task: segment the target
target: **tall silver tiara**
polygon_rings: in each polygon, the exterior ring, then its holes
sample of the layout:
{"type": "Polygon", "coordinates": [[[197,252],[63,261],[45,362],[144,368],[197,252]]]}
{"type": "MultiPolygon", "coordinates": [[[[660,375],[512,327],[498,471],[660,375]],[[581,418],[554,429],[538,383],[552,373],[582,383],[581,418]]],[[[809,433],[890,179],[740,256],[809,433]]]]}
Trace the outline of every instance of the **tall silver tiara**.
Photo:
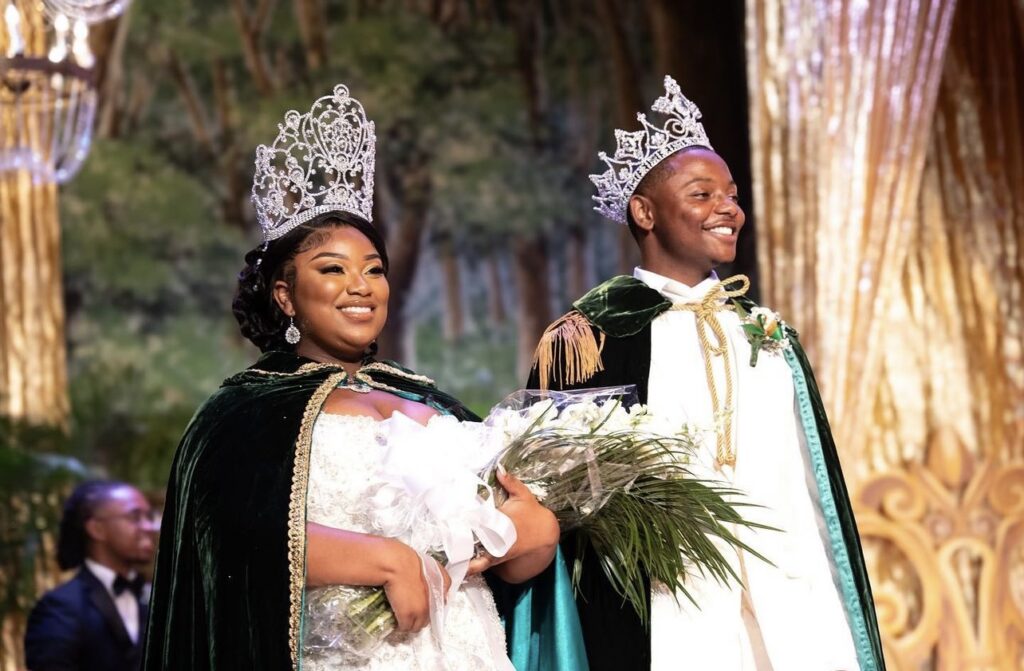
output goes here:
{"type": "Polygon", "coordinates": [[[252,199],[265,242],[279,238],[297,226],[321,214],[334,211],[349,212],[372,222],[376,136],[374,123],[368,119],[360,102],[350,96],[348,88],[339,83],[332,93],[315,101],[308,113],[302,114],[294,110],[287,112],[274,144],[257,146],[252,199]]]}
{"type": "Polygon", "coordinates": [[[663,83],[667,92],[653,103],[652,110],[668,117],[663,126],[658,127],[651,124],[644,113],[638,113],[637,118],[642,124],[642,130],[630,132],[619,129],[615,131],[617,146],[614,156],[610,157],[604,152],[598,153],[609,169],[601,175],[590,175],[591,181],[597,186],[598,192],[592,199],[598,203],[594,209],[608,219],[626,225],[628,202],[643,177],[662,160],[679,150],[693,146],[712,148],[704,128],[700,122],[701,114],[697,106],[683,95],[677,82],[670,76],[666,76],[663,83]]]}

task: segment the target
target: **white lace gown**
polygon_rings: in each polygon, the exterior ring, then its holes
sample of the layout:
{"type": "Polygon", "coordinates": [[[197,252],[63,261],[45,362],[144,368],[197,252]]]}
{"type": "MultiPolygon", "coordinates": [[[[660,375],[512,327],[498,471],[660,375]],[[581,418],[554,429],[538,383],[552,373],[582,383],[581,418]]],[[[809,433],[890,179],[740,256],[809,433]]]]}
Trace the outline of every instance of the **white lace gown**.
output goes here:
{"type": "MultiPolygon", "coordinates": [[[[413,634],[394,633],[368,659],[338,650],[312,653],[304,649],[302,669],[308,671],[355,669],[362,671],[404,670],[497,671],[500,667],[487,641],[499,641],[504,649],[504,632],[491,593],[481,575],[467,579],[447,604],[443,644],[439,647],[428,627],[413,634]]],[[[371,531],[359,504],[371,486],[374,469],[380,460],[391,420],[378,421],[370,417],[333,415],[321,413],[314,427],[310,460],[307,499],[307,521],[362,533],[371,531]]]]}

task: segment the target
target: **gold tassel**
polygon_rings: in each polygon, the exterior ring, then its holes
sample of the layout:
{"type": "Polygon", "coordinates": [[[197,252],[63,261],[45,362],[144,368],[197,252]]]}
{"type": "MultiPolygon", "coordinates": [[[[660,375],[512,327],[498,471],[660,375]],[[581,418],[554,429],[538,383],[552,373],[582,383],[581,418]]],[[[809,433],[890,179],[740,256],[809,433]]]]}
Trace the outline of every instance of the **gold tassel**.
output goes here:
{"type": "Polygon", "coordinates": [[[584,382],[603,369],[601,357],[606,334],[601,333],[599,343],[595,338],[589,321],[579,312],[571,311],[550,325],[543,334],[537,347],[534,358],[534,365],[538,370],[541,390],[549,390],[553,374],[556,382],[561,387],[568,386],[584,382]]]}

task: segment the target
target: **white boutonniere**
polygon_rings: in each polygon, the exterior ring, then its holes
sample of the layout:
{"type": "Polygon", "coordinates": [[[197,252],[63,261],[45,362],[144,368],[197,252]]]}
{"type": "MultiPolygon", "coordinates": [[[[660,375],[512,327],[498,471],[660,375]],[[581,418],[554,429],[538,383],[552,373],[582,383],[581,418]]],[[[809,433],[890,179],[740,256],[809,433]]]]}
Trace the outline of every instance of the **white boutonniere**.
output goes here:
{"type": "Polygon", "coordinates": [[[736,302],[735,308],[741,319],[741,324],[751,347],[750,366],[755,367],[757,363],[759,352],[763,350],[770,353],[780,353],[790,347],[790,342],[785,333],[785,324],[776,312],[764,307],[755,307],[749,312],[736,302]]]}

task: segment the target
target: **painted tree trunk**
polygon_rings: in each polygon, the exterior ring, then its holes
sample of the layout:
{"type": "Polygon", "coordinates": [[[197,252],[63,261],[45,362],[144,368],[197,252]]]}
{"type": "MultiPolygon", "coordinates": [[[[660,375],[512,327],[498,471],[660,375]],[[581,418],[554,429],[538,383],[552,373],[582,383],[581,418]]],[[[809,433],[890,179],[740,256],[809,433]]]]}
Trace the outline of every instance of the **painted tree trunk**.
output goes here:
{"type": "Polygon", "coordinates": [[[242,44],[245,63],[257,90],[264,96],[272,94],[276,88],[270,66],[261,43],[261,38],[267,27],[276,0],[260,0],[256,9],[250,9],[246,0],[232,0],[232,7],[242,44]]]}
{"type": "MultiPolygon", "coordinates": [[[[600,0],[597,4],[598,16],[607,49],[611,79],[611,87],[616,128],[632,130],[638,126],[636,114],[644,109],[639,85],[640,81],[618,6],[614,0],[600,0]]],[[[617,270],[619,274],[630,274],[634,266],[638,264],[639,256],[635,242],[627,229],[623,228],[617,235],[617,247],[619,251],[617,270]]]]}
{"type": "Polygon", "coordinates": [[[306,64],[311,71],[315,71],[326,65],[328,58],[326,31],[327,25],[321,0],[295,0],[294,5],[296,18],[304,48],[306,64]]]}
{"type": "Polygon", "coordinates": [[[567,243],[568,247],[566,251],[568,270],[566,281],[568,298],[570,302],[580,297],[589,289],[588,254],[588,249],[586,231],[582,224],[577,224],[570,229],[567,243]]]}
{"type": "Polygon", "coordinates": [[[486,272],[489,297],[488,306],[491,325],[498,327],[503,326],[507,320],[506,294],[503,280],[501,276],[500,261],[497,255],[491,254],[486,259],[486,272]]]}
{"type": "Polygon", "coordinates": [[[517,342],[517,370],[523,380],[530,367],[536,345],[544,331],[552,320],[551,299],[551,291],[549,277],[548,252],[545,239],[539,235],[529,238],[521,238],[514,247],[516,281],[519,288],[517,342]]]}
{"type": "Polygon", "coordinates": [[[444,287],[444,336],[446,341],[456,341],[464,335],[464,316],[462,294],[462,281],[460,264],[454,248],[454,241],[448,236],[438,242],[438,250],[444,287]]]}
{"type": "MultiPolygon", "coordinates": [[[[378,171],[384,168],[387,187],[377,189],[388,192],[387,198],[395,201],[394,206],[386,210],[398,213],[395,221],[374,221],[381,228],[387,231],[387,237],[390,266],[389,270],[390,298],[388,322],[378,341],[380,355],[403,362],[412,362],[414,353],[408,350],[413,339],[405,336],[408,324],[405,307],[415,277],[422,248],[424,213],[428,212],[432,197],[432,186],[429,155],[410,144],[402,154],[402,163],[385,166],[378,163],[378,171]]],[[[402,133],[400,129],[395,131],[395,138],[402,133]]]]}

